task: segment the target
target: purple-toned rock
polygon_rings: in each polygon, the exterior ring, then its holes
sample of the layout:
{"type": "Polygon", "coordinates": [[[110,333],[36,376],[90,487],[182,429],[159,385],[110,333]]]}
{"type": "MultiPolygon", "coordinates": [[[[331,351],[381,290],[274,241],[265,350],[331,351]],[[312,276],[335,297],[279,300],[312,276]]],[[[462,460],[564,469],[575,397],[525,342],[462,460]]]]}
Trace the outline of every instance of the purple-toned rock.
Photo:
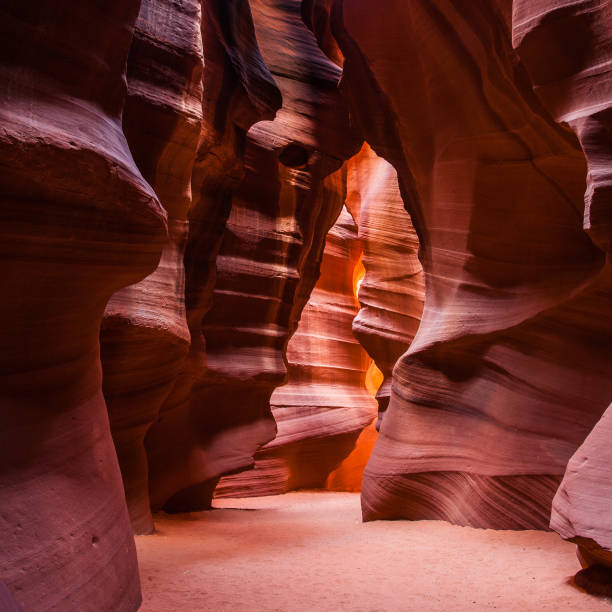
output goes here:
{"type": "Polygon", "coordinates": [[[573,134],[553,121],[531,89],[527,74],[512,46],[511,2],[463,3],[461,9],[449,0],[384,1],[383,5],[355,0],[334,3],[330,24],[345,60],[342,89],[369,145],[397,169],[401,194],[418,236],[426,289],[422,320],[411,346],[394,367],[391,399],[363,480],[362,501],[365,518],[445,519],[460,524],[493,528],[547,528],[552,500],[569,459],[604,412],[612,396],[610,338],[610,295],[604,275],[605,255],[582,229],[585,160],[573,134]]]}
{"type": "Polygon", "coordinates": [[[210,310],[209,294],[199,296],[189,316],[193,347],[206,346],[206,355],[193,365],[189,391],[176,399],[150,433],[147,441],[155,473],[152,485],[154,504],[172,511],[207,507],[219,476],[252,467],[255,452],[274,437],[276,429],[270,410],[270,395],[286,378],[285,351],[318,276],[325,236],[344,204],[346,183],[342,162],[356,152],[359,142],[350,128],[347,109],[337,89],[341,70],[320,51],[313,36],[301,20],[300,1],[294,0],[279,3],[268,0],[251,1],[255,30],[261,53],[283,96],[283,105],[273,120],[258,121],[248,130],[244,150],[244,176],[236,190],[215,201],[231,208],[216,259],[216,277],[210,310]],[[182,442],[162,451],[165,438],[182,442]],[[168,427],[185,434],[167,434],[168,427]]]}
{"type": "Polygon", "coordinates": [[[139,5],[138,1],[80,2],[61,0],[26,3],[8,0],[0,6],[0,163],[1,271],[2,284],[0,360],[0,578],[25,610],[62,610],[135,611],[141,604],[135,548],[101,386],[99,331],[104,308],[111,295],[122,287],[137,282],[155,269],[166,237],[165,212],[133,160],[120,124],[125,98],[125,67],[139,5]]]}
{"type": "Polygon", "coordinates": [[[113,296],[106,308],[101,335],[101,352],[104,375],[103,390],[107,402],[112,433],[120,464],[132,526],[136,533],[150,533],[153,529],[148,490],[148,465],[144,443],[146,432],[157,416],[184,365],[189,346],[189,339],[184,300],[185,277],[183,259],[188,229],[187,217],[191,201],[191,176],[202,124],[202,54],[200,1],[189,0],[178,5],[167,0],[143,0],[128,60],[128,95],[123,118],[123,128],[138,167],[158,196],[168,215],[169,237],[157,269],[144,280],[121,290],[113,296]]]}

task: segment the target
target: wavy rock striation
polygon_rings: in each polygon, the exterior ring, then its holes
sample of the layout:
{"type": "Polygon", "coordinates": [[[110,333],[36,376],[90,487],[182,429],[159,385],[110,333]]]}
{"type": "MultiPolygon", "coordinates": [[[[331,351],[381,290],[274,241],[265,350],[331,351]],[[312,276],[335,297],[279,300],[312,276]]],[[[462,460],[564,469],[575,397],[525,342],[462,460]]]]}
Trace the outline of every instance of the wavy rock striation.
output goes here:
{"type": "MultiPolygon", "coordinates": [[[[255,455],[255,469],[223,478],[216,489],[215,496],[239,497],[278,494],[301,488],[323,488],[329,475],[353,449],[361,432],[374,418],[376,403],[365,387],[366,374],[371,361],[352,335],[351,323],[358,310],[355,292],[355,272],[361,257],[356,225],[345,207],[327,236],[319,279],[301,316],[300,323],[287,348],[288,383],[273,392],[270,402],[278,430],[276,437],[255,455]]],[[[357,488],[361,477],[357,474],[357,483],[345,483],[346,487],[357,488]]]]}
{"type": "Polygon", "coordinates": [[[125,97],[125,66],[139,5],[138,1],[80,2],[42,0],[28,4],[9,0],[0,7],[2,62],[0,69],[0,185],[2,305],[0,420],[0,577],[23,609],[135,611],[140,606],[140,593],[135,550],[101,384],[98,334],[105,305],[113,292],[146,276],[156,267],[166,236],[165,211],[135,165],[120,124],[125,97]]]}
{"type": "Polygon", "coordinates": [[[372,456],[365,471],[362,496],[364,518],[444,519],[460,524],[494,528],[547,528],[552,500],[571,455],[599,419],[610,400],[609,295],[603,275],[605,256],[582,229],[585,159],[571,133],[553,122],[532,92],[526,73],[511,46],[511,2],[464,4],[460,10],[448,0],[404,2],[386,0],[383,5],[357,0],[335,3],[331,24],[345,59],[342,85],[353,113],[374,150],[393,164],[398,173],[401,193],[418,235],[427,288],[423,316],[416,338],[394,369],[392,397],[372,456]]]}
{"type": "Polygon", "coordinates": [[[418,256],[418,238],[400,195],[396,172],[389,162],[377,156],[366,143],[360,153],[348,162],[348,193],[347,204],[351,210],[359,210],[359,237],[363,250],[364,276],[359,288],[359,300],[361,308],[353,323],[353,333],[375,362],[384,378],[376,393],[379,410],[378,429],[389,403],[393,369],[398,359],[407,350],[417,331],[423,309],[424,291],[424,275],[418,256]]]}
{"type": "MultiPolygon", "coordinates": [[[[192,178],[193,205],[189,214],[190,231],[185,254],[186,281],[185,286],[187,319],[191,344],[187,358],[172,390],[161,409],[159,418],[150,429],[145,442],[149,459],[151,501],[153,508],[173,508],[182,503],[180,497],[172,498],[184,488],[206,480],[201,471],[208,469],[207,451],[210,440],[218,433],[214,428],[209,431],[211,407],[198,396],[198,389],[208,375],[207,347],[202,328],[202,321],[210,307],[216,276],[215,262],[232,204],[232,196],[244,175],[244,157],[247,131],[256,122],[263,119],[272,120],[281,103],[279,91],[260,54],[248,2],[241,0],[228,1],[214,0],[203,4],[202,34],[204,49],[204,77],[203,121],[192,178]]],[[[235,406],[225,416],[230,423],[239,409],[235,406]]]]}
{"type": "MultiPolygon", "coordinates": [[[[567,123],[577,136],[587,161],[587,177],[584,201],[583,226],[596,244],[609,255],[612,241],[612,8],[606,3],[592,1],[563,3],[543,1],[534,4],[516,0],[513,9],[513,42],[528,71],[536,94],[557,122],[567,123]]],[[[612,414],[610,407],[571,459],[553,503],[551,526],[565,538],[577,542],[583,565],[604,564],[612,567],[612,525],[609,511],[612,504],[612,458],[610,442],[612,435],[612,414]]],[[[611,277],[608,265],[604,287],[608,308],[600,312],[595,323],[600,328],[590,339],[595,357],[599,354],[597,348],[600,343],[610,343],[610,317],[611,277]]],[[[575,580],[585,579],[585,588],[597,590],[597,573],[586,572],[575,580]]],[[[598,366],[609,366],[609,358],[598,366]]]]}
{"type": "Polygon", "coordinates": [[[610,441],[612,434],[612,412],[609,408],[568,463],[564,478],[554,500],[551,521],[551,527],[563,537],[578,544],[580,560],[585,567],[600,564],[612,567],[612,519],[609,512],[612,495],[612,482],[609,476],[612,462],[612,448],[610,441]]]}
{"type": "MultiPolygon", "coordinates": [[[[340,211],[344,202],[345,180],[341,162],[352,155],[358,145],[348,125],[348,113],[337,89],[340,70],[322,54],[300,17],[300,2],[293,0],[280,3],[262,0],[250,3],[257,37],[263,58],[283,95],[283,105],[273,121],[260,121],[248,130],[244,152],[245,174],[237,190],[230,196],[231,209],[216,260],[216,281],[211,309],[197,314],[206,352],[206,368],[193,384],[188,402],[172,414],[178,428],[185,432],[179,449],[173,449],[170,461],[160,455],[155,469],[160,471],[160,490],[154,495],[169,511],[207,507],[219,476],[252,466],[254,452],[276,435],[269,404],[272,392],[286,377],[285,350],[318,274],[325,236],[340,211]]],[[[149,439],[151,449],[159,447],[168,419],[149,439]]]]}
{"type": "Polygon", "coordinates": [[[101,331],[101,352],[104,375],[103,391],[108,405],[111,428],[121,468],[132,525],[136,533],[150,533],[153,529],[148,490],[148,468],[144,440],[147,430],[155,420],[181,369],[189,346],[189,332],[185,315],[183,258],[188,229],[187,216],[191,201],[191,177],[202,120],[202,55],[200,1],[192,0],[178,5],[167,0],[143,0],[128,60],[128,95],[123,118],[124,131],[137,165],[158,196],[168,215],[169,238],[156,271],[142,281],[121,290],[113,296],[106,309],[101,331]]]}

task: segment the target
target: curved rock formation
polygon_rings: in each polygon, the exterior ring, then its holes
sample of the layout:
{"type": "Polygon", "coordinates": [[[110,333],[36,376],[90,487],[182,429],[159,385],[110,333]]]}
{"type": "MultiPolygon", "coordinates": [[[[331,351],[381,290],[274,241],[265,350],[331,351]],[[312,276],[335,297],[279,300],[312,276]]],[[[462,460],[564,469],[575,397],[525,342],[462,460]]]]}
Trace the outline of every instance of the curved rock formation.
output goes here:
{"type": "Polygon", "coordinates": [[[156,271],[139,283],[123,289],[114,295],[106,308],[101,335],[101,352],[104,375],[103,391],[107,402],[112,433],[121,469],[132,526],[136,534],[154,531],[148,492],[148,468],[143,439],[169,393],[182,366],[189,347],[189,333],[185,316],[183,255],[187,236],[187,215],[191,200],[191,177],[202,120],[202,47],[200,29],[200,0],[190,0],[179,5],[168,0],[143,0],[128,60],[128,95],[123,118],[124,131],[138,167],[155,191],[168,214],[169,238],[156,271]]]}
{"type": "MultiPolygon", "coordinates": [[[[323,488],[329,475],[353,449],[361,432],[375,417],[375,402],[366,389],[365,378],[371,360],[352,335],[351,324],[358,310],[354,282],[354,272],[360,262],[361,252],[357,238],[357,227],[345,207],[327,236],[319,279],[301,316],[298,328],[287,347],[288,383],[273,392],[270,402],[278,430],[276,437],[255,455],[255,469],[236,475],[223,478],[216,489],[215,496],[241,497],[278,494],[301,488],[323,488]]],[[[346,482],[346,487],[358,488],[361,475],[357,474],[355,483],[346,482]]]]}
{"type": "Polygon", "coordinates": [[[378,429],[389,403],[393,369],[400,356],[407,350],[417,331],[423,309],[424,291],[424,276],[418,256],[418,238],[400,195],[396,172],[389,162],[377,156],[366,143],[360,154],[348,161],[348,191],[347,204],[351,210],[359,210],[359,237],[363,250],[363,264],[365,273],[359,289],[360,310],[353,323],[353,333],[382,372],[383,380],[376,394],[379,408],[378,429]]]}
{"type": "Polygon", "coordinates": [[[357,141],[351,134],[347,111],[337,90],[340,70],[322,54],[300,17],[300,1],[292,0],[281,5],[267,0],[251,2],[257,39],[264,59],[283,95],[283,106],[274,120],[257,122],[247,133],[245,149],[245,175],[231,201],[231,211],[216,260],[217,275],[212,309],[194,311],[195,324],[206,343],[206,368],[196,373],[188,400],[162,417],[163,423],[151,430],[147,443],[155,460],[154,504],[173,510],[207,507],[219,476],[252,466],[255,451],[275,436],[275,426],[269,408],[270,393],[286,378],[285,348],[315,282],[326,233],[335,220],[344,202],[345,178],[339,166],[355,152],[357,141]],[[185,432],[169,438],[182,443],[160,453],[169,426],[185,432]]]}
{"type": "Polygon", "coordinates": [[[302,20],[313,33],[318,41],[319,46],[331,60],[341,67],[343,62],[343,57],[331,28],[330,19],[331,10],[333,6],[334,0],[302,0],[301,6],[302,20]]]}
{"type": "Polygon", "coordinates": [[[207,508],[220,476],[219,494],[263,494],[310,486],[356,490],[365,456],[377,438],[363,481],[363,517],[437,519],[487,528],[547,528],[578,544],[583,566],[575,582],[596,593],[609,593],[612,570],[612,405],[612,267],[612,7],[602,0],[379,0],[140,0],[3,2],[0,8],[0,189],[2,301],[0,311],[0,609],[132,612],[141,603],[132,531],[152,532],[151,507],[171,511],[207,508]],[[380,365],[384,382],[378,391],[380,435],[366,425],[374,416],[375,369],[365,351],[380,365]]]}
{"type": "Polygon", "coordinates": [[[569,124],[577,136],[587,161],[587,187],[585,195],[584,227],[596,244],[608,253],[612,246],[612,145],[611,139],[612,121],[612,69],[610,65],[612,54],[612,9],[607,3],[596,0],[571,0],[561,3],[550,0],[540,0],[534,3],[523,0],[515,0],[513,4],[513,43],[527,69],[536,94],[556,121],[569,124]]]}
{"type": "Polygon", "coordinates": [[[163,405],[160,417],[149,432],[146,443],[150,464],[150,492],[153,507],[171,509],[180,503],[180,499],[167,503],[178,491],[197,481],[204,465],[207,470],[206,447],[213,432],[207,430],[208,406],[199,404],[197,388],[207,376],[207,348],[202,329],[202,320],[210,307],[216,272],[215,263],[232,203],[232,196],[244,174],[243,168],[246,134],[251,125],[262,118],[272,120],[281,103],[280,94],[261,56],[256,39],[248,2],[241,0],[230,2],[215,0],[203,4],[204,82],[203,125],[192,180],[194,203],[189,215],[190,233],[185,255],[187,318],[191,341],[188,358],[171,394],[163,405]]]}
{"type": "MultiPolygon", "coordinates": [[[[556,3],[544,0],[534,5],[523,0],[515,0],[513,8],[513,42],[528,70],[535,92],[556,121],[568,123],[577,136],[587,161],[587,182],[584,200],[584,227],[596,244],[609,255],[612,243],[612,8],[608,4],[594,1],[556,3]]],[[[612,458],[610,442],[612,438],[612,412],[610,407],[569,462],[565,476],[553,503],[551,526],[565,538],[578,542],[582,565],[603,564],[612,567],[612,524],[609,519],[612,502],[612,458]]],[[[581,574],[586,589],[597,590],[597,572],[581,574]]],[[[598,317],[598,327],[611,324],[609,305],[598,317]]],[[[609,333],[592,340],[594,352],[597,357],[597,343],[610,341],[609,333]]],[[[609,301],[611,273],[608,265],[605,289],[609,301]]]]}
{"type": "Polygon", "coordinates": [[[120,125],[125,96],[125,66],[139,5],[138,1],[81,2],[41,0],[31,4],[9,0],[0,7],[2,62],[0,66],[0,192],[2,284],[0,359],[0,542],[0,578],[26,610],[136,611],[140,602],[139,578],[131,529],[101,386],[98,332],[106,302],[115,291],[146,276],[156,267],[166,236],[165,212],[136,167],[120,125]]]}
{"type": "Polygon", "coordinates": [[[612,517],[610,513],[610,500],[612,500],[612,480],[610,474],[612,463],[612,412],[609,407],[605,414],[570,460],[562,482],[554,500],[550,526],[564,538],[577,543],[582,564],[586,566],[601,564],[612,567],[612,517]]]}
{"type": "Polygon", "coordinates": [[[398,171],[401,193],[418,235],[426,281],[426,296],[422,321],[412,345],[395,367],[392,396],[375,448],[364,475],[362,498],[364,518],[441,518],[460,524],[499,528],[547,528],[552,500],[570,457],[600,417],[611,397],[609,327],[600,317],[610,309],[602,272],[605,256],[581,229],[585,160],[571,133],[553,123],[532,93],[524,71],[510,45],[511,2],[467,3],[460,10],[449,0],[373,3],[357,0],[335,3],[331,23],[345,60],[342,86],[355,117],[375,151],[390,161],[398,171]]]}

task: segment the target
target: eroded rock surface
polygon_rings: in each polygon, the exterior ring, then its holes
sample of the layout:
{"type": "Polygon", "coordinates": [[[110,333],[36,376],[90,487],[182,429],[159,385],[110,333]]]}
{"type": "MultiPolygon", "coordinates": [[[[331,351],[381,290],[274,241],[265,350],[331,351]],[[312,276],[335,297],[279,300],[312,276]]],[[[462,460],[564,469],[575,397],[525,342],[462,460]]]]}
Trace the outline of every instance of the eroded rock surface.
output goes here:
{"type": "Polygon", "coordinates": [[[418,256],[418,238],[399,192],[397,174],[389,162],[377,156],[366,143],[360,153],[348,162],[348,193],[347,204],[351,210],[358,210],[359,237],[363,252],[364,275],[359,288],[360,310],[353,323],[353,333],[375,362],[384,377],[377,393],[379,412],[378,427],[387,408],[391,393],[392,373],[397,360],[408,348],[418,329],[423,308],[424,292],[424,276],[418,256]]]}
{"type": "Polygon", "coordinates": [[[609,511],[612,497],[612,480],[609,476],[612,463],[612,446],[610,442],[612,434],[612,412],[609,407],[605,414],[570,460],[562,482],[554,500],[551,521],[551,527],[563,537],[578,544],[580,558],[584,566],[600,564],[612,567],[612,518],[609,511]]]}
{"type": "Polygon", "coordinates": [[[511,2],[467,3],[459,9],[450,1],[383,2],[384,7],[361,0],[335,3],[331,22],[344,58],[343,89],[370,145],[397,168],[402,196],[418,234],[426,285],[423,319],[413,343],[395,367],[391,401],[364,477],[362,499],[365,518],[441,518],[460,524],[500,528],[547,528],[552,500],[571,455],[599,419],[610,399],[609,304],[603,270],[606,257],[581,228],[585,169],[583,154],[571,133],[554,123],[533,93],[525,71],[511,47],[511,2]]]}
{"type": "Polygon", "coordinates": [[[362,500],[364,518],[440,519],[485,528],[552,528],[578,544],[584,570],[575,581],[594,592],[606,592],[612,565],[611,335],[612,45],[612,8],[599,0],[495,0],[475,3],[450,0],[186,0],[5,2],[0,9],[0,199],[3,301],[0,310],[0,607],[53,610],[134,611],[141,602],[131,530],[152,531],[150,507],[172,511],[207,508],[220,476],[257,468],[223,480],[218,494],[262,494],[309,486],[357,490],[362,463],[377,434],[368,424],[375,411],[371,362],[349,333],[356,301],[356,270],[363,266],[354,332],[385,378],[378,392],[380,435],[365,474],[362,500]]]}
{"type": "MultiPolygon", "coordinates": [[[[520,0],[515,0],[513,8],[513,42],[526,66],[536,94],[556,121],[568,124],[577,136],[587,161],[587,170],[583,220],[584,228],[598,246],[609,255],[612,242],[612,49],[612,8],[606,3],[592,1],[559,3],[544,0],[534,4],[520,0]]],[[[612,437],[612,414],[609,408],[569,462],[563,481],[553,503],[551,526],[565,538],[579,543],[579,554],[584,565],[601,563],[612,567],[612,526],[609,509],[612,505],[612,456],[610,449],[612,437]]],[[[593,336],[590,341],[596,354],[598,342],[609,342],[609,305],[607,312],[597,318],[601,326],[608,325],[599,338],[593,336]]],[[[580,578],[590,590],[604,572],[582,573],[580,578]]],[[[609,265],[606,270],[607,282],[603,289],[611,299],[609,265]]]]}
{"type": "Polygon", "coordinates": [[[114,295],[106,308],[101,335],[101,351],[104,376],[103,390],[108,406],[111,428],[120,464],[132,525],[136,533],[147,533],[153,530],[148,490],[148,468],[144,439],[149,426],[154,422],[184,363],[190,340],[184,305],[185,283],[183,259],[188,229],[187,215],[191,202],[191,176],[202,123],[202,54],[200,1],[190,0],[180,5],[166,0],[143,0],[128,60],[128,96],[123,118],[124,131],[138,167],[155,191],[168,214],[169,238],[156,271],[139,283],[123,289],[114,295]]]}
{"type": "Polygon", "coordinates": [[[347,111],[338,92],[339,68],[322,54],[300,17],[300,3],[296,0],[278,3],[263,0],[251,3],[257,39],[263,58],[283,96],[283,105],[273,121],[260,121],[248,130],[244,147],[245,174],[235,192],[228,194],[229,215],[216,258],[216,280],[211,308],[193,308],[192,341],[195,329],[207,352],[199,352],[199,369],[194,372],[187,400],[173,406],[151,431],[147,443],[155,463],[154,504],[172,510],[207,507],[219,476],[252,466],[254,452],[275,436],[275,424],[270,412],[270,394],[286,379],[285,348],[316,280],[326,234],[340,212],[345,196],[345,175],[341,169],[342,161],[354,153],[359,143],[350,130],[347,111]],[[163,451],[168,429],[181,431],[174,437],[182,443],[163,451]]]}
{"type": "MultiPolygon", "coordinates": [[[[206,453],[207,444],[214,433],[207,430],[209,405],[200,403],[196,391],[208,374],[206,344],[202,328],[202,320],[209,309],[216,277],[216,260],[232,203],[232,196],[244,174],[244,156],[247,132],[254,122],[264,119],[272,120],[281,103],[280,93],[261,55],[256,38],[249,5],[246,0],[214,0],[203,4],[202,31],[204,55],[204,72],[203,123],[191,183],[194,202],[189,214],[190,232],[185,254],[185,297],[190,343],[187,359],[146,440],[150,472],[150,490],[152,507],[159,509],[166,504],[169,509],[181,500],[168,504],[168,500],[185,487],[206,480],[201,471],[209,469],[206,453]]],[[[239,409],[235,407],[225,416],[230,424],[239,409]]]]}
{"type": "MultiPolygon", "coordinates": [[[[354,448],[361,431],[374,419],[377,404],[366,389],[365,378],[371,361],[352,334],[352,321],[358,311],[355,271],[358,267],[362,253],[358,242],[357,227],[345,207],[327,236],[319,279],[302,314],[298,327],[287,348],[288,383],[273,392],[270,402],[278,430],[275,438],[256,454],[254,469],[237,475],[222,478],[214,495],[236,497],[278,494],[301,488],[324,488],[329,475],[354,448]]],[[[355,474],[356,482],[345,482],[346,488],[359,489],[361,474],[355,474]]]]}
{"type": "Polygon", "coordinates": [[[84,2],[44,1],[27,4],[10,0],[0,7],[2,62],[0,69],[0,191],[2,285],[0,361],[0,578],[25,610],[76,610],[135,611],[140,605],[140,592],[134,544],[102,390],[98,338],[103,311],[110,296],[121,287],[134,283],[155,269],[166,237],[165,211],[134,163],[120,124],[125,98],[125,66],[139,3],[135,1],[84,2]]]}

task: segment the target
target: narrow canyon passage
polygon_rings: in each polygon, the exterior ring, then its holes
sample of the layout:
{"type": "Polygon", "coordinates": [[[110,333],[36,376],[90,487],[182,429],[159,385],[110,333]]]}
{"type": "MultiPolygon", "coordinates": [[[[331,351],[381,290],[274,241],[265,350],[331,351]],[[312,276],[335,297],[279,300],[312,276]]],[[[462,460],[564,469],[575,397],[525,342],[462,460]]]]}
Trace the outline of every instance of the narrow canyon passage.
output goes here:
{"type": "Polygon", "coordinates": [[[497,531],[455,526],[441,521],[381,521],[362,523],[359,494],[328,492],[294,492],[279,496],[215,500],[213,511],[175,515],[155,515],[156,535],[136,537],[143,593],[143,612],[194,612],[203,610],[253,612],[324,610],[459,612],[475,609],[494,609],[511,612],[583,610],[610,612],[610,603],[581,592],[569,583],[576,565],[575,547],[546,531],[497,531]]]}
{"type": "Polygon", "coordinates": [[[78,0],[0,0],[0,612],[108,612],[377,610],[612,610],[612,11],[610,0],[78,0]]]}

